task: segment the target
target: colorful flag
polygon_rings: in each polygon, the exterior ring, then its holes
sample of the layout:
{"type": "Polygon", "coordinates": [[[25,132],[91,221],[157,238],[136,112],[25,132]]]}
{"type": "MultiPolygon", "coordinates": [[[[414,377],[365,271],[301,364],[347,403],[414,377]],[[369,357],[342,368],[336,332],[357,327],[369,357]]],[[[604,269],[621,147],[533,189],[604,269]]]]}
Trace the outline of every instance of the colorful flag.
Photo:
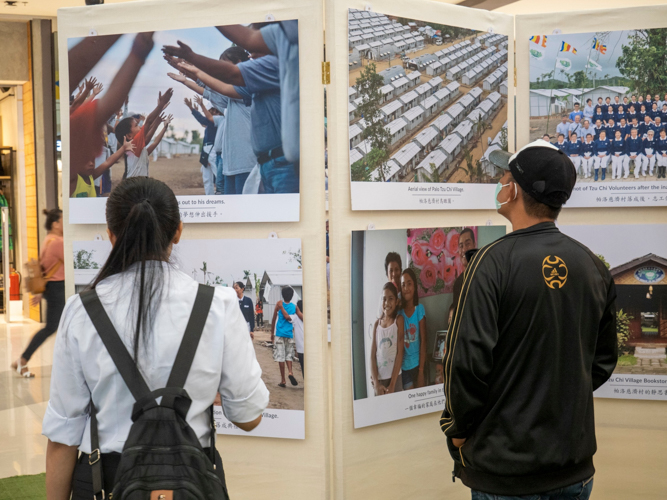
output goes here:
{"type": "Polygon", "coordinates": [[[595,37],[593,40],[592,49],[593,49],[601,53],[601,54],[605,54],[606,52],[607,46],[600,41],[600,40],[595,37]]]}
{"type": "Polygon", "coordinates": [[[573,46],[568,43],[563,41],[561,44],[560,52],[571,52],[576,55],[577,51],[573,46]]]}
{"type": "Polygon", "coordinates": [[[539,36],[541,35],[535,35],[537,36],[532,36],[528,39],[532,42],[536,44],[541,45],[541,47],[546,48],[547,40],[547,36],[545,35],[539,36]]]}
{"type": "Polygon", "coordinates": [[[570,71],[572,67],[572,63],[570,59],[557,57],[556,62],[556,67],[559,68],[564,71],[568,72],[570,71]]]}
{"type": "Polygon", "coordinates": [[[596,70],[597,71],[603,71],[603,69],[597,62],[590,60],[587,63],[587,68],[596,70]]]}

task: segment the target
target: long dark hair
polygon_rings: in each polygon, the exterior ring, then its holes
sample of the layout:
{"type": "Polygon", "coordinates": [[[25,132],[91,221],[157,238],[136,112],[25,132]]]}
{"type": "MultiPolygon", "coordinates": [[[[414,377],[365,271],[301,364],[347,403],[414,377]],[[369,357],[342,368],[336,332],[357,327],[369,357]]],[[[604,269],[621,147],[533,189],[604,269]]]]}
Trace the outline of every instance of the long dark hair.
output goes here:
{"type": "MultiPolygon", "coordinates": [[[[408,275],[413,282],[414,288],[413,299],[413,303],[415,307],[419,305],[419,301],[418,284],[415,272],[411,268],[407,268],[402,271],[401,276],[408,275]]],[[[403,297],[403,307],[405,307],[406,303],[405,297],[403,297]]]]}
{"type": "Polygon", "coordinates": [[[134,265],[140,266],[140,270],[135,275],[132,288],[130,318],[136,313],[136,323],[134,329],[134,358],[136,363],[141,337],[145,342],[151,330],[156,308],[160,301],[164,280],[164,267],[160,265],[151,265],[150,261],[168,261],[170,246],[180,225],[180,215],[177,200],[172,190],[163,182],[147,177],[133,177],[123,181],[111,192],[106,205],[106,214],[107,226],[116,239],[108,258],[91,286],[93,290],[103,279],[124,272],[134,265]]]}

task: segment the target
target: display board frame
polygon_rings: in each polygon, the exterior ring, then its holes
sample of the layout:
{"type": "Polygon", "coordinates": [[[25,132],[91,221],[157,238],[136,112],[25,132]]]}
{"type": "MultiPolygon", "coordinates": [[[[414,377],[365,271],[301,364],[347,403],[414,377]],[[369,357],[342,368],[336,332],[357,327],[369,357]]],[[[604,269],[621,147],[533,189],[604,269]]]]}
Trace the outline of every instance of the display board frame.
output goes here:
{"type": "MultiPolygon", "coordinates": [[[[307,291],[308,310],[304,315],[304,322],[309,325],[306,341],[310,365],[305,381],[305,440],[259,438],[231,435],[221,436],[217,443],[224,461],[229,491],[236,498],[295,498],[294,488],[275,488],[275,484],[299,485],[298,498],[326,499],[329,488],[329,459],[327,377],[328,370],[326,308],[325,238],[325,212],[318,209],[325,206],[325,190],[310,188],[300,192],[300,217],[298,222],[260,222],[248,224],[211,223],[207,224],[185,224],[182,238],[190,240],[211,239],[262,239],[270,237],[303,239],[302,258],[309,270],[304,275],[304,287],[307,291]],[[285,466],[287,458],[291,466],[285,466]]],[[[59,47],[61,88],[69,88],[66,38],[115,33],[132,33],[155,29],[174,29],[260,21],[297,19],[299,23],[299,38],[305,40],[321,40],[323,29],[323,3],[312,0],[265,2],[259,0],[237,3],[227,2],[223,5],[202,0],[172,0],[167,2],[150,1],[61,9],[58,16],[59,37],[63,42],[59,47]]],[[[301,165],[301,186],[324,186],[324,125],[321,114],[311,110],[324,109],[321,74],[322,50],[320,44],[305,43],[300,46],[301,126],[301,165]]],[[[105,224],[69,224],[70,208],[69,197],[63,197],[66,288],[68,297],[74,293],[72,241],[108,239],[105,224]]],[[[67,93],[62,93],[64,99],[61,108],[62,142],[69,145],[69,127],[67,93]]],[[[63,177],[68,177],[69,150],[63,146],[63,177]]]]}

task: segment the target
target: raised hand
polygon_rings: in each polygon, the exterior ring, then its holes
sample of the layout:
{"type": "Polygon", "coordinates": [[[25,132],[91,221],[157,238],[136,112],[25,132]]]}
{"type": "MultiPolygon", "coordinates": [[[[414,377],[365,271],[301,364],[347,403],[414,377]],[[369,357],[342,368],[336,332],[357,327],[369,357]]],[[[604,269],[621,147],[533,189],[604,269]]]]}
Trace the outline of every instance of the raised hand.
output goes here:
{"type": "Polygon", "coordinates": [[[162,120],[164,124],[165,128],[167,128],[173,120],[173,114],[169,114],[165,119],[162,119],[162,120]]]}
{"type": "Polygon", "coordinates": [[[153,36],[153,32],[144,32],[142,33],[138,33],[135,37],[132,48],[132,52],[143,60],[145,60],[148,55],[154,47],[153,36]]]}
{"type": "Polygon", "coordinates": [[[134,153],[134,145],[132,141],[131,140],[129,141],[126,140],[122,146],[124,152],[129,152],[127,151],[134,153]]]}
{"type": "Polygon", "coordinates": [[[173,94],[173,89],[169,88],[163,95],[160,91],[158,98],[158,106],[164,109],[168,105],[173,94]]]}
{"type": "Polygon", "coordinates": [[[188,98],[184,98],[184,102],[187,107],[191,110],[193,109],[192,101],[188,98]]]}
{"type": "Polygon", "coordinates": [[[192,50],[188,45],[180,41],[177,41],[178,46],[163,46],[162,51],[166,54],[174,57],[181,58],[186,60],[190,60],[194,54],[192,50]]]}
{"type": "Polygon", "coordinates": [[[180,83],[185,83],[186,79],[185,75],[182,73],[171,73],[171,72],[166,74],[172,79],[180,83]]]}
{"type": "Polygon", "coordinates": [[[93,95],[96,96],[100,94],[104,88],[103,84],[101,83],[97,83],[93,89],[93,95]]]}
{"type": "Polygon", "coordinates": [[[185,61],[180,61],[178,65],[179,70],[185,73],[190,73],[198,77],[199,68],[185,61]]]}
{"type": "Polygon", "coordinates": [[[204,104],[203,99],[201,96],[198,95],[194,97],[196,103],[203,108],[204,108],[204,104]]]}
{"type": "Polygon", "coordinates": [[[84,87],[85,92],[88,93],[97,85],[97,81],[96,78],[92,77],[84,81],[85,84],[84,87]]]}
{"type": "Polygon", "coordinates": [[[79,97],[82,93],[84,89],[85,83],[86,82],[82,83],[81,83],[78,88],[78,93],[76,97],[79,97]]]}

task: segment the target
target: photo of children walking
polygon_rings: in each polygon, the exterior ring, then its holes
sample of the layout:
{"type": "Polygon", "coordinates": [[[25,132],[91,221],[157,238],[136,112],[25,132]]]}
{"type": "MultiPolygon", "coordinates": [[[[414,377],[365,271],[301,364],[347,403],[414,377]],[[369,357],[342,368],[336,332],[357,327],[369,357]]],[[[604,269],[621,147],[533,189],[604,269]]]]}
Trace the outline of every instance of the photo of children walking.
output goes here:
{"type": "Polygon", "coordinates": [[[444,382],[441,363],[450,316],[456,306],[461,290],[464,271],[475,250],[505,235],[506,226],[480,226],[360,231],[352,232],[352,273],[351,280],[352,342],[355,427],[362,427],[437,411],[444,396],[440,386],[444,382]]]}
{"type": "MultiPolygon", "coordinates": [[[[252,339],[257,359],[262,370],[262,378],[270,392],[270,400],[261,425],[249,434],[258,436],[301,439],[305,437],[304,414],[304,326],[303,271],[301,261],[301,240],[281,238],[277,239],[247,240],[232,239],[218,240],[182,240],[174,248],[172,259],[173,271],[186,273],[202,284],[233,288],[238,298],[241,311],[248,325],[248,334],[252,339]]],[[[73,241],[75,292],[83,291],[94,279],[111,249],[109,241],[73,241]]],[[[221,433],[243,433],[224,418],[219,407],[216,416],[221,433]]]]}
{"type": "Polygon", "coordinates": [[[289,195],[293,198],[273,197],[270,205],[281,219],[298,220],[299,166],[299,73],[298,24],[296,20],[235,25],[68,39],[70,148],[69,177],[69,195],[77,209],[72,211],[71,222],[103,222],[103,204],[81,204],[80,199],[107,197],[114,186],[126,177],[149,176],[164,181],[176,193],[183,210],[195,205],[207,205],[207,213],[188,211],[183,219],[208,222],[277,220],[265,204],[257,209],[255,198],[245,203],[231,195],[289,195]],[[226,215],[225,207],[231,203],[236,209],[226,215]],[[80,210],[100,212],[82,215],[80,210]],[[185,196],[203,198],[198,201],[185,196]]]}

